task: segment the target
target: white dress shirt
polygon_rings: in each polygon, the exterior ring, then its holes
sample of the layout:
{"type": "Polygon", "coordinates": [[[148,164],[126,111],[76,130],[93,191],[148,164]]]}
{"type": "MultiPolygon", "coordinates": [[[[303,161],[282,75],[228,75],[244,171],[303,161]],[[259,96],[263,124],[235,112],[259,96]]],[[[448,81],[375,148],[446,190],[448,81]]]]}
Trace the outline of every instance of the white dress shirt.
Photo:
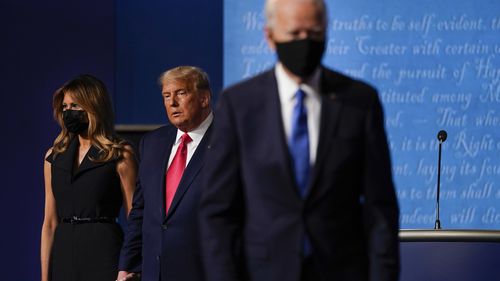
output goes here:
{"type": "MultiPolygon", "coordinates": [[[[187,153],[186,166],[187,166],[195,151],[209,127],[213,120],[213,113],[210,113],[200,125],[195,129],[187,133],[190,137],[193,140],[187,144],[187,153]]],[[[172,148],[169,159],[167,169],[171,164],[179,146],[181,141],[182,134],[186,133],[178,129],[177,132],[176,139],[172,148]]]]}
{"type": "Polygon", "coordinates": [[[308,127],[310,162],[312,166],[315,163],[317,151],[319,135],[321,108],[320,83],[320,75],[321,71],[319,66],[315,71],[309,80],[299,85],[295,81],[290,78],[283,68],[282,63],[277,63],[275,69],[275,74],[277,81],[279,96],[281,107],[282,117],[287,143],[289,142],[291,136],[292,124],[292,116],[296,101],[295,94],[300,87],[306,95],[304,101],[307,112],[307,123],[308,127]]]}

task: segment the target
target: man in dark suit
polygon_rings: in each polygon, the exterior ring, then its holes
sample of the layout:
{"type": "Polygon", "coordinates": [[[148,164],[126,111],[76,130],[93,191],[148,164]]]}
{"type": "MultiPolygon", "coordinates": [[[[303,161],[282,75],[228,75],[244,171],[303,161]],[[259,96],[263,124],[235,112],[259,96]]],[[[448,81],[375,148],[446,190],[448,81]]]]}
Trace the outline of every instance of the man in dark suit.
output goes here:
{"type": "Polygon", "coordinates": [[[207,155],[211,163],[206,168],[200,211],[200,227],[205,270],[208,281],[248,280],[252,281],[351,280],[393,281],[398,279],[399,271],[398,223],[399,211],[392,180],[390,159],[384,126],[382,108],[376,91],[368,85],[321,66],[320,62],[324,51],[327,20],[325,4],[322,0],[269,0],[266,4],[266,37],[271,48],[277,51],[279,61],[273,69],[226,89],[220,97],[216,113],[217,119],[207,155]]]}
{"type": "Polygon", "coordinates": [[[143,281],[204,281],[199,247],[198,230],[198,204],[201,191],[200,180],[200,173],[203,168],[206,148],[213,116],[210,105],[211,92],[207,74],[197,67],[180,66],[164,72],[160,77],[164,105],[171,125],[164,126],[147,134],[142,138],[139,149],[140,161],[137,188],[134,194],[133,206],[128,219],[128,225],[120,258],[118,280],[134,280],[140,273],[143,281]]]}

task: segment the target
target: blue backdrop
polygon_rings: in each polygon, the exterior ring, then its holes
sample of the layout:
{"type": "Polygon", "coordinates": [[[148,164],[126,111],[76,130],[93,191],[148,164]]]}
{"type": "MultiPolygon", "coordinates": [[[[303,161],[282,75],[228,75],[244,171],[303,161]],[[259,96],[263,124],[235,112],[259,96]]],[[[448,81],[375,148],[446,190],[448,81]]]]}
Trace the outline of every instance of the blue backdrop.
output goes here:
{"type": "Polygon", "coordinates": [[[118,1],[116,7],[116,91],[120,96],[115,103],[118,124],[162,124],[166,122],[166,117],[161,94],[161,90],[156,80],[164,70],[180,65],[193,65],[198,66],[205,70],[209,75],[212,88],[215,94],[222,88],[222,1],[201,1],[197,0],[179,1],[154,1],[145,3],[140,1],[118,1]]]}
{"type": "MultiPolygon", "coordinates": [[[[262,26],[261,1],[229,1],[223,6],[222,0],[148,1],[66,1],[56,0],[47,2],[3,0],[0,4],[0,100],[4,108],[0,111],[3,127],[1,143],[3,149],[1,197],[0,264],[3,269],[0,280],[30,281],[39,279],[39,251],[44,197],[42,167],[44,155],[59,130],[52,117],[51,103],[53,91],[64,82],[80,73],[90,73],[102,78],[112,93],[119,124],[155,124],[166,123],[156,79],[163,70],[181,64],[195,64],[209,72],[215,92],[244,76],[245,72],[232,67],[243,65],[251,75],[273,64],[273,54],[262,59],[258,54],[269,52],[262,40],[262,26]],[[237,33],[225,32],[231,23],[244,34],[255,34],[241,54],[236,53],[235,59],[249,56],[248,62],[228,64],[228,55],[239,45],[237,33]],[[229,69],[233,69],[235,76],[231,78],[229,69]],[[252,7],[238,5],[251,3],[252,7]]],[[[491,183],[484,193],[490,201],[471,198],[467,201],[444,200],[442,208],[447,210],[462,201],[472,208],[467,217],[493,222],[487,228],[498,228],[499,215],[485,215],[480,203],[484,201],[488,209],[497,211],[498,173],[498,147],[488,150],[489,135],[494,143],[498,141],[498,56],[498,1],[462,1],[458,3],[421,1],[414,5],[407,1],[377,2],[366,8],[355,0],[330,2],[330,48],[325,64],[372,82],[380,89],[385,104],[389,130],[393,143],[393,156],[401,206],[419,211],[413,218],[423,220],[419,215],[433,213],[432,198],[413,200],[419,192],[434,187],[435,175],[425,174],[417,169],[421,158],[426,165],[436,165],[436,147],[428,148],[438,129],[446,128],[451,138],[445,143],[444,163],[450,170],[443,180],[443,190],[455,190],[458,196],[471,185],[481,191],[487,181],[491,183]],[[401,34],[420,42],[440,40],[439,54],[415,56],[364,55],[357,52],[356,37],[369,36],[370,44],[387,44],[377,38],[385,34],[384,41],[401,34]],[[361,27],[377,20],[404,22],[409,25],[411,20],[424,23],[424,15],[433,15],[431,22],[437,27],[438,19],[462,21],[483,19],[479,30],[429,31],[424,39],[417,31],[366,31],[361,27]],[[447,69],[445,79],[406,79],[397,85],[398,69],[416,69],[422,63],[422,68],[441,65],[447,69]],[[480,43],[488,45],[487,55],[445,55],[445,46],[452,44],[451,34],[459,42],[480,43]],[[465,126],[440,126],[438,118],[444,114],[438,108],[449,108],[467,119],[465,126]],[[455,67],[461,73],[465,63],[463,82],[453,80],[455,67]],[[401,182],[413,183],[415,190],[402,188],[401,182]],[[425,125],[413,122],[420,118],[431,120],[425,125]],[[453,7],[453,12],[441,13],[448,7],[453,7]],[[391,94],[391,90],[408,97],[402,100],[399,94],[391,94]],[[476,126],[476,120],[483,120],[483,126],[476,126]],[[382,69],[391,69],[390,75],[382,69]],[[456,139],[463,130],[462,139],[456,139]],[[420,103],[419,93],[425,101],[420,103]]],[[[432,273],[441,268],[427,262],[440,260],[451,268],[442,280],[494,280],[494,269],[498,267],[498,247],[461,244],[454,248],[404,243],[402,250],[404,281],[411,280],[424,270],[432,273]]],[[[443,217],[443,226],[449,227],[454,225],[449,214],[443,217]]],[[[461,25],[443,22],[442,28],[461,25]]],[[[433,224],[425,221],[422,226],[429,229],[433,224]]],[[[409,50],[413,50],[413,43],[407,43],[409,50]]]]}
{"type": "MultiPolygon", "coordinates": [[[[429,228],[434,227],[438,150],[437,132],[442,129],[448,131],[448,139],[443,145],[441,180],[441,221],[444,228],[469,228],[500,229],[500,2],[496,0],[433,1],[383,0],[369,2],[361,0],[327,0],[329,16],[327,50],[323,61],[325,65],[366,81],[377,87],[385,108],[386,122],[392,156],[394,177],[401,209],[401,228],[429,228]]],[[[275,55],[267,46],[263,33],[265,18],[263,12],[264,1],[227,1],[224,6],[224,86],[253,75],[271,67],[275,61],[275,55]]]]}
{"type": "Polygon", "coordinates": [[[1,146],[4,150],[1,171],[2,180],[0,209],[2,216],[0,232],[0,265],[2,269],[0,280],[30,281],[40,279],[40,234],[43,218],[44,188],[43,183],[43,157],[60,130],[52,117],[52,93],[66,81],[81,73],[91,73],[104,81],[112,94],[119,123],[132,124],[162,124],[166,120],[156,79],[163,70],[181,64],[199,65],[209,72],[214,89],[219,90],[222,84],[222,1],[200,1],[196,0],[174,1],[99,1],[95,0],[79,1],[27,1],[1,0],[0,5],[0,99],[3,108],[0,112],[2,124],[1,146]]]}
{"type": "Polygon", "coordinates": [[[1,143],[4,153],[1,169],[2,176],[0,209],[2,216],[0,235],[0,264],[3,270],[0,280],[17,280],[22,281],[39,280],[40,264],[39,258],[40,234],[43,216],[44,188],[43,183],[43,158],[59,130],[52,117],[52,93],[65,81],[80,73],[92,73],[105,81],[112,92],[114,87],[114,6],[112,2],[102,1],[56,1],[44,2],[36,1],[0,1],[0,76],[2,80],[0,88],[2,131],[1,143]]]}

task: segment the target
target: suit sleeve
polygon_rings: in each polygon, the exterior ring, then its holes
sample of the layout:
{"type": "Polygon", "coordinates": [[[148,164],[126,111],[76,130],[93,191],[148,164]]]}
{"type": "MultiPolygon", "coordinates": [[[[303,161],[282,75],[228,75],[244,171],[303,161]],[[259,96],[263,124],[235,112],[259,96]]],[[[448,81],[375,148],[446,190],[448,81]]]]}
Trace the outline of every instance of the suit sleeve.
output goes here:
{"type": "MultiPolygon", "coordinates": [[[[142,272],[142,232],[143,216],[144,204],[143,191],[140,182],[140,177],[139,175],[136,185],[136,189],[133,196],[132,208],[127,221],[127,227],[123,244],[120,255],[119,265],[118,269],[122,271],[135,272],[142,272]]],[[[143,156],[144,139],[142,139],[139,148],[139,156],[143,156]]]]}
{"type": "Polygon", "coordinates": [[[244,218],[239,156],[237,147],[238,143],[237,130],[235,124],[234,113],[229,100],[229,94],[223,93],[220,98],[219,104],[215,114],[212,137],[206,157],[207,163],[204,168],[204,177],[199,219],[200,225],[203,260],[207,281],[232,281],[241,280],[240,254],[241,230],[244,218]]]}
{"type": "Polygon", "coordinates": [[[368,240],[370,267],[370,281],[393,281],[398,280],[399,272],[399,242],[398,238],[399,224],[399,209],[392,179],[391,164],[390,155],[384,125],[384,119],[382,107],[376,93],[375,93],[369,107],[366,124],[364,183],[364,209],[365,227],[368,240]]]}

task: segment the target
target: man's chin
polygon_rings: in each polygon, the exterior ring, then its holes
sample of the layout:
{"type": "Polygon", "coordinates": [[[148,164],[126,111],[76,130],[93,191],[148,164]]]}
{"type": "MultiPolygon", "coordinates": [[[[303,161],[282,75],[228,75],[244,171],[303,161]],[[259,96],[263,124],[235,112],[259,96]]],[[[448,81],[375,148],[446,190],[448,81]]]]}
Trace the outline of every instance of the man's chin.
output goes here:
{"type": "Polygon", "coordinates": [[[174,119],[176,118],[171,118],[173,119],[170,119],[170,123],[179,129],[181,129],[181,131],[184,127],[185,129],[186,123],[179,120],[174,119]]]}
{"type": "Polygon", "coordinates": [[[170,122],[170,123],[175,124],[182,124],[183,122],[183,120],[179,117],[181,116],[169,116],[169,118],[168,118],[170,122]]]}

